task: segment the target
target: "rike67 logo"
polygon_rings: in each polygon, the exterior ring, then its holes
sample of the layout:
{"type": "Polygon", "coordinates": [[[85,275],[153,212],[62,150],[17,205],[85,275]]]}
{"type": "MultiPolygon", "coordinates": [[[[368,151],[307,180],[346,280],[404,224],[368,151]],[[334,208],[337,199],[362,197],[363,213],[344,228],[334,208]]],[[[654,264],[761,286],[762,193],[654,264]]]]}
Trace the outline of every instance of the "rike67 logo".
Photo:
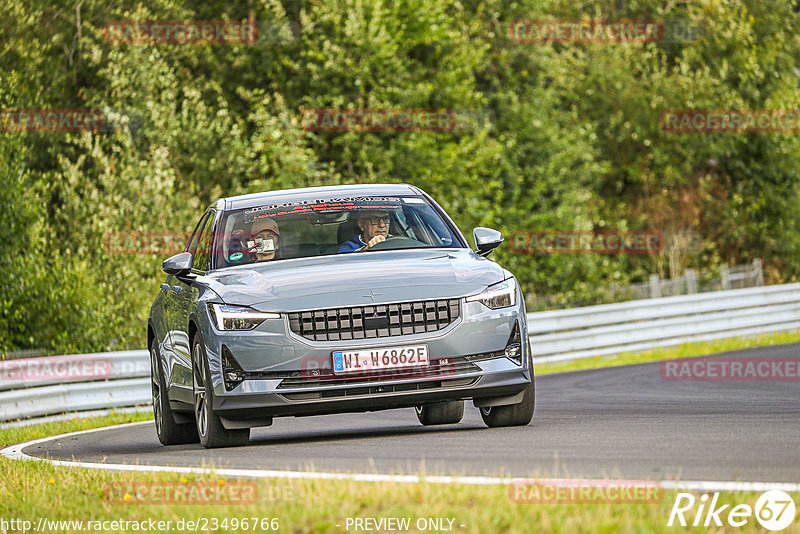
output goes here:
{"type": "Polygon", "coordinates": [[[790,495],[780,490],[771,490],[762,494],[757,500],[754,508],[746,504],[740,504],[732,507],[728,504],[718,504],[719,493],[714,493],[710,500],[708,494],[703,494],[697,499],[692,493],[678,493],[669,517],[667,525],[672,527],[676,520],[682,526],[712,526],[723,527],[725,522],[732,527],[741,527],[746,525],[753,516],[763,528],[770,531],[780,531],[788,527],[794,520],[796,513],[796,506],[790,495]]]}

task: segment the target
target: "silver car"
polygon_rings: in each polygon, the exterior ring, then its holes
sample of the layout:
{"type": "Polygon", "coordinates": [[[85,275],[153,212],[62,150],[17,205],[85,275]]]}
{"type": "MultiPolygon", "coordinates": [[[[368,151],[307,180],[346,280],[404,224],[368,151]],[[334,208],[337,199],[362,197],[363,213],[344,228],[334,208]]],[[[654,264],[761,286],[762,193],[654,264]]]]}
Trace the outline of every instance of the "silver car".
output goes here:
{"type": "Polygon", "coordinates": [[[246,444],[250,428],[271,425],[273,418],[414,407],[422,425],[454,424],[462,420],[465,400],[472,400],[488,427],[529,424],[534,414],[534,380],[523,296],[514,275],[485,257],[504,240],[498,231],[479,227],[474,230],[477,251],[472,250],[447,213],[428,195],[415,186],[403,184],[320,187],[269,192],[219,199],[203,213],[184,251],[162,262],[167,276],[148,316],[148,337],[156,428],[160,442],[165,445],[200,441],[205,448],[246,444]]]}

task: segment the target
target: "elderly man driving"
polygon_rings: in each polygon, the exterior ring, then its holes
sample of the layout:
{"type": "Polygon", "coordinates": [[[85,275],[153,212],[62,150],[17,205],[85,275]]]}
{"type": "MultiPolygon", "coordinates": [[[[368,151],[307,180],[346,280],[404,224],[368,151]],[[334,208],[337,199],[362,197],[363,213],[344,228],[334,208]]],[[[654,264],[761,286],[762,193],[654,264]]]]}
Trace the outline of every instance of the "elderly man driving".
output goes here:
{"type": "Polygon", "coordinates": [[[347,241],[340,246],[339,252],[354,252],[367,250],[379,243],[385,241],[388,235],[390,218],[388,212],[383,210],[369,210],[357,213],[356,223],[360,231],[354,240],[347,241]]]}

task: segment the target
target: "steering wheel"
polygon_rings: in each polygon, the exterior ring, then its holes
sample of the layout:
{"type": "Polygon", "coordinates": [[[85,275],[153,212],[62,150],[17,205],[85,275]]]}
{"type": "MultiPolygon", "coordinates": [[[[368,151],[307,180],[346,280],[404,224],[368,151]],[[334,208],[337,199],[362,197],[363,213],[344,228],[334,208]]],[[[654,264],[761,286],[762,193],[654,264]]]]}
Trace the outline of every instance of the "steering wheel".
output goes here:
{"type": "Polygon", "coordinates": [[[392,236],[381,242],[366,250],[366,251],[385,250],[403,249],[408,248],[427,247],[428,245],[422,242],[412,238],[401,236],[392,236]]]}

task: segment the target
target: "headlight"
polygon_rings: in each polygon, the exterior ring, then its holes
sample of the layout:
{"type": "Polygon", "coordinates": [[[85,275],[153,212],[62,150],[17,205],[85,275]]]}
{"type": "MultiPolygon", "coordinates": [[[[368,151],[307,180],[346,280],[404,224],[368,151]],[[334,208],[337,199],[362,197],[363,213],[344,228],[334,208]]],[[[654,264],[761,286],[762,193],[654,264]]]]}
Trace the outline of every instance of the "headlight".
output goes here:
{"type": "Polygon", "coordinates": [[[209,304],[209,309],[219,330],[252,330],[267,319],[275,319],[280,318],[280,314],[274,313],[260,312],[251,308],[243,306],[235,306],[219,304],[209,304]]]}
{"type": "Polygon", "coordinates": [[[479,301],[490,309],[497,309],[516,305],[516,283],[513,277],[499,283],[491,285],[483,292],[466,298],[467,302],[479,301]]]}

